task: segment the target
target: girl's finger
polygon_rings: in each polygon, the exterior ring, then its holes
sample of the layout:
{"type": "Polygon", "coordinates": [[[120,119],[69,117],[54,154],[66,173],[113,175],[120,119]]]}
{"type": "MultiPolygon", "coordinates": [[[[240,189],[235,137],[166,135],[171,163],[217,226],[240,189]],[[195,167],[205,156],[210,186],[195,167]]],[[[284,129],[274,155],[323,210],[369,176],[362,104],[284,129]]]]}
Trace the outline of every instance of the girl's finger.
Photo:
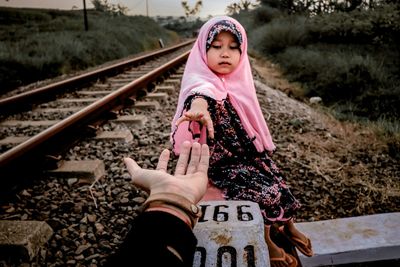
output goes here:
{"type": "Polygon", "coordinates": [[[176,122],[175,125],[177,126],[184,121],[187,121],[189,119],[185,116],[180,117],[176,122]]]}
{"type": "Polygon", "coordinates": [[[207,126],[208,133],[210,138],[213,139],[214,137],[214,132],[213,123],[210,117],[208,116],[204,118],[204,122],[203,125],[207,126]]]}
{"type": "Polygon", "coordinates": [[[200,112],[194,114],[194,118],[198,119],[199,120],[203,118],[204,116],[204,114],[200,112]]]}
{"type": "Polygon", "coordinates": [[[212,122],[211,122],[207,124],[207,128],[209,135],[210,138],[213,139],[214,139],[214,130],[212,122]]]}

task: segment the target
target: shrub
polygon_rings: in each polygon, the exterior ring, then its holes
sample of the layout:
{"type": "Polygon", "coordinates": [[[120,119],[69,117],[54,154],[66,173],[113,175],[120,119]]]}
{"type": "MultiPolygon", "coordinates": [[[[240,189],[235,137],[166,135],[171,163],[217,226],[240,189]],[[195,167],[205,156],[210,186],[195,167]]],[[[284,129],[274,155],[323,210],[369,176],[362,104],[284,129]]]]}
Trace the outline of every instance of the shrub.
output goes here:
{"type": "Polygon", "coordinates": [[[374,120],[380,119],[381,117],[394,118],[400,118],[400,86],[392,85],[392,87],[381,88],[377,88],[371,89],[367,91],[357,99],[357,104],[358,102],[361,110],[359,113],[361,116],[368,117],[374,120]]]}
{"type": "Polygon", "coordinates": [[[319,96],[323,98],[325,103],[331,104],[340,101],[354,100],[368,89],[375,88],[389,79],[384,70],[375,60],[368,56],[362,56],[352,51],[338,51],[326,49],[320,49],[310,46],[306,48],[293,47],[286,50],[276,57],[285,70],[285,73],[292,79],[304,83],[308,91],[306,96],[319,96]]]}
{"type": "MultiPolygon", "coordinates": [[[[400,13],[397,6],[390,4],[367,10],[355,10],[351,12],[335,12],[306,18],[299,15],[291,16],[279,16],[256,27],[252,27],[249,33],[249,45],[251,49],[271,59],[280,65],[289,79],[294,82],[300,82],[306,96],[321,96],[325,104],[333,105],[347,117],[364,116],[374,120],[381,116],[398,117],[400,108],[400,86],[399,82],[400,66],[398,58],[400,57],[400,13]]],[[[264,9],[258,9],[259,15],[267,11],[264,9]]],[[[253,16],[253,21],[259,20],[258,16],[253,16]]]]}
{"type": "Polygon", "coordinates": [[[303,46],[307,44],[307,33],[305,27],[306,18],[298,16],[292,16],[288,17],[276,19],[271,22],[260,27],[249,33],[249,46],[254,49],[258,50],[265,54],[275,54],[280,52],[284,50],[289,47],[296,46],[303,46]]]}
{"type": "Polygon", "coordinates": [[[283,16],[282,12],[275,8],[274,8],[267,6],[260,6],[260,7],[256,9],[253,11],[254,15],[254,20],[256,25],[265,24],[270,22],[275,19],[280,17],[283,16]]]}
{"type": "Polygon", "coordinates": [[[363,10],[355,10],[349,13],[343,12],[337,12],[313,17],[307,25],[309,33],[313,40],[318,42],[337,43],[373,44],[380,45],[390,43],[399,43],[400,29],[400,13],[398,9],[395,5],[384,5],[375,9],[363,10]]]}
{"type": "Polygon", "coordinates": [[[350,50],[336,50],[325,47],[309,47],[305,48],[293,47],[288,49],[276,56],[277,61],[285,69],[285,73],[291,80],[301,82],[305,91],[305,95],[309,97],[314,96],[321,96],[325,104],[332,105],[337,105],[336,109],[347,115],[368,117],[371,119],[376,119],[383,115],[391,117],[396,117],[400,116],[400,88],[394,77],[390,75],[385,66],[369,55],[362,56],[356,51],[350,50]]]}

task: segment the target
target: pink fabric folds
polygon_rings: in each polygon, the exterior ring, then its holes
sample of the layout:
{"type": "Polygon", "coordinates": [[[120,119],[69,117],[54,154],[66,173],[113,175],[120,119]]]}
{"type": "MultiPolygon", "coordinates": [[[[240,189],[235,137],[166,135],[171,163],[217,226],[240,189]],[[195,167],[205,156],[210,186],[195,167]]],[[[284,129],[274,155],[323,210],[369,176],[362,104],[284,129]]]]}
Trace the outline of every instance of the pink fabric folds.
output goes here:
{"type": "MultiPolygon", "coordinates": [[[[247,38],[245,30],[239,22],[234,19],[227,16],[219,16],[211,19],[202,26],[197,39],[188,58],[182,80],[180,93],[176,113],[172,122],[171,142],[175,145],[173,149],[176,154],[179,154],[181,144],[186,140],[193,141],[192,134],[188,129],[190,123],[186,122],[181,123],[178,127],[175,125],[178,118],[182,116],[184,103],[188,96],[195,94],[200,94],[208,96],[218,101],[225,99],[229,95],[231,102],[239,116],[243,126],[250,138],[252,138],[257,151],[262,152],[266,150],[271,151],[275,149],[270,133],[262,113],[260,107],[256,94],[253,78],[247,52],[247,38]],[[234,23],[242,35],[243,41],[240,47],[242,52],[238,66],[232,73],[225,75],[219,75],[210,70],[207,65],[206,46],[207,36],[212,26],[222,20],[228,20],[234,23]]],[[[206,143],[206,127],[203,127],[200,137],[199,142],[206,143]]]]}

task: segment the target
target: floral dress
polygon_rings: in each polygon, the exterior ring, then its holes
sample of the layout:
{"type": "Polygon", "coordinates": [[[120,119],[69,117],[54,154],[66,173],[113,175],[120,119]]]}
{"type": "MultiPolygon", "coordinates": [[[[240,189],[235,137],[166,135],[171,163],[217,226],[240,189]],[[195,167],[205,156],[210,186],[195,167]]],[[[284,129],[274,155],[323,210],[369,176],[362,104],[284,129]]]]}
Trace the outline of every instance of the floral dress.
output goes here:
{"type": "Polygon", "coordinates": [[[209,141],[210,150],[211,154],[208,175],[213,184],[223,192],[225,199],[234,200],[247,200],[258,203],[265,223],[266,225],[289,220],[294,216],[296,210],[300,209],[300,203],[292,194],[285,182],[282,174],[276,165],[269,156],[267,151],[261,153],[257,151],[246,131],[243,128],[239,117],[229,100],[229,96],[220,102],[206,96],[192,95],[185,102],[185,106],[184,110],[187,110],[195,97],[202,97],[207,100],[209,113],[213,122],[215,134],[214,140],[209,141]]]}

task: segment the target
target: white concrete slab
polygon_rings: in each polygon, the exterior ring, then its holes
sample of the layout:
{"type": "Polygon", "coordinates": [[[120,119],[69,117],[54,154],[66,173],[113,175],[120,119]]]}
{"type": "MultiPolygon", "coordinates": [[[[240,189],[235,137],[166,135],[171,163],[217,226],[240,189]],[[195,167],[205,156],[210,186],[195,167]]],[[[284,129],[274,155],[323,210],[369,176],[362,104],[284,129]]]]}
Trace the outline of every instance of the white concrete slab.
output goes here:
{"type": "Polygon", "coordinates": [[[312,240],[313,249],[315,255],[310,258],[304,256],[298,251],[300,259],[304,267],[322,266],[363,262],[369,262],[381,260],[400,259],[400,212],[346,218],[313,222],[297,223],[296,226],[312,240]]]}

